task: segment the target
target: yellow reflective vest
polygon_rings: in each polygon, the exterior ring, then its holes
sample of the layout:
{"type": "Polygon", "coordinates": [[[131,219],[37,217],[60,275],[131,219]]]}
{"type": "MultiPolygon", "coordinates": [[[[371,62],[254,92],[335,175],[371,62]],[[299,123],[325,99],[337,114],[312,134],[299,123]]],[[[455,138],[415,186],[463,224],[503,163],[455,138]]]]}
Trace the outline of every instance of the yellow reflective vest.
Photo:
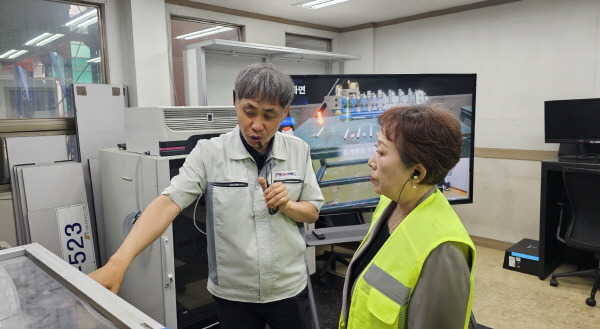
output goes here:
{"type": "MultiPolygon", "coordinates": [[[[467,244],[471,250],[471,258],[470,293],[464,328],[468,328],[473,296],[475,247],[462,223],[442,193],[437,190],[418,205],[397,227],[351,287],[347,279],[344,285],[344,289],[339,329],[374,329],[407,328],[407,310],[413,290],[417,283],[423,265],[430,252],[442,243],[449,242],[457,242],[467,244]]],[[[368,245],[372,236],[370,232],[377,232],[387,221],[377,221],[391,200],[382,196],[373,216],[370,229],[357,251],[354,258],[360,253],[363,245],[368,245]]],[[[345,277],[349,278],[351,272],[352,262],[345,277]]]]}

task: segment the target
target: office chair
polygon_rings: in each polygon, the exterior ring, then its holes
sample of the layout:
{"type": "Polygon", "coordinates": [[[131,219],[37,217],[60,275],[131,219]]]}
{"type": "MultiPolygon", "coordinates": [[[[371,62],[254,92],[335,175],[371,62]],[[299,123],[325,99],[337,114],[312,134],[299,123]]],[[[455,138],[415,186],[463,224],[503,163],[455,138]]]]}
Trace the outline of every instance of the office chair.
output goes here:
{"type": "MultiPolygon", "coordinates": [[[[600,198],[594,189],[600,185],[600,170],[579,168],[564,167],[562,173],[569,203],[570,209],[566,232],[563,239],[560,235],[564,211],[564,204],[560,203],[560,215],[559,224],[556,235],[558,240],[564,242],[567,246],[577,248],[586,251],[593,252],[600,265],[600,198]]],[[[590,297],[586,299],[586,304],[590,306],[596,306],[595,295],[600,283],[600,266],[592,269],[558,274],[553,274],[549,284],[556,287],[558,283],[556,279],[558,277],[574,276],[583,277],[591,276],[595,278],[590,297]]]]}

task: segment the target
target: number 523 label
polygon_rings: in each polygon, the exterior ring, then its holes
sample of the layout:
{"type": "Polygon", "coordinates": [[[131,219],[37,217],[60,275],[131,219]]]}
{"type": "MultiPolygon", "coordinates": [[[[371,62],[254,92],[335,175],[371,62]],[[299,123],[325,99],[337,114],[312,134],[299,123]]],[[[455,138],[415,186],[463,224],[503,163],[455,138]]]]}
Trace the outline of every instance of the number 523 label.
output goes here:
{"type": "Polygon", "coordinates": [[[56,214],[61,246],[62,258],[67,262],[84,273],[87,274],[97,269],[94,250],[94,246],[88,209],[87,204],[80,204],[66,207],[56,208],[56,214]]]}

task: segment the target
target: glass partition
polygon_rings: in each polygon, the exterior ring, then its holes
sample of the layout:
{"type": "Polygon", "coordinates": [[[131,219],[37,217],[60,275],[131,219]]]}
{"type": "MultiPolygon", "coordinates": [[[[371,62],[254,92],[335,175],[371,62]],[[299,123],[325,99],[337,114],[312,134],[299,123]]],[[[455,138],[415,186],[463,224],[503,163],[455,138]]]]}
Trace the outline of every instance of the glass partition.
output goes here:
{"type": "Polygon", "coordinates": [[[73,83],[103,83],[105,74],[102,59],[102,45],[99,25],[100,7],[95,5],[75,4],[54,1],[32,0],[0,0],[0,67],[0,119],[28,119],[74,117],[73,83]]]}

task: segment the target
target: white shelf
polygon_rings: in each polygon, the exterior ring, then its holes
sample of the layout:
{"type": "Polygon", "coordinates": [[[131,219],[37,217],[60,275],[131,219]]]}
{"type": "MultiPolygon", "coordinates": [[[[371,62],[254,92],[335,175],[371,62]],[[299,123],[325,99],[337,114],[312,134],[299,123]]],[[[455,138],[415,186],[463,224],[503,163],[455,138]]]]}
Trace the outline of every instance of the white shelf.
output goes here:
{"type": "Polygon", "coordinates": [[[338,64],[338,73],[343,75],[346,61],[361,59],[360,57],[313,50],[257,44],[236,41],[215,39],[205,41],[187,45],[183,48],[184,68],[184,77],[186,89],[186,105],[192,105],[207,106],[207,89],[206,64],[207,58],[206,54],[217,54],[220,56],[231,56],[251,58],[258,58],[266,63],[272,60],[282,61],[309,62],[323,64],[325,70],[324,74],[331,74],[332,70],[333,64],[338,64]]]}
{"type": "Polygon", "coordinates": [[[360,59],[359,56],[344,55],[330,52],[318,51],[297,48],[273,46],[260,44],[257,44],[227,40],[213,39],[185,46],[185,49],[192,49],[197,48],[208,53],[216,53],[221,54],[263,58],[268,60],[273,59],[285,59],[297,61],[316,61],[328,63],[341,62],[360,59]]]}

